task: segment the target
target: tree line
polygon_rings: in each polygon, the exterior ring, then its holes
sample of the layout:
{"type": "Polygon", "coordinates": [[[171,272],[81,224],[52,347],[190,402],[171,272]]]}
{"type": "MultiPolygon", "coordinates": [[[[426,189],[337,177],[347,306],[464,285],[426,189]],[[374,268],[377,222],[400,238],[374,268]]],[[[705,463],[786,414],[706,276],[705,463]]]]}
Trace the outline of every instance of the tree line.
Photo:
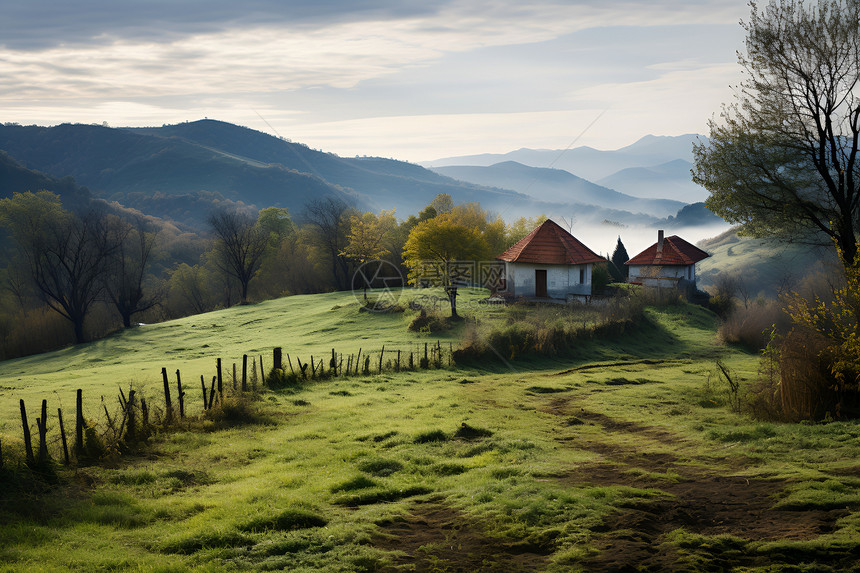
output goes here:
{"type": "Polygon", "coordinates": [[[399,220],[393,210],[365,213],[336,198],[323,198],[310,201],[296,219],[286,208],[269,207],[259,210],[228,208],[212,210],[205,233],[190,233],[157,219],[129,211],[118,212],[98,205],[82,213],[65,209],[59,196],[47,191],[17,193],[0,201],[0,247],[0,278],[3,286],[0,296],[0,360],[30,354],[96,338],[137,323],[151,323],[245,303],[290,295],[345,290],[367,286],[354,283],[357,268],[380,260],[390,264],[407,280],[415,278],[417,260],[435,260],[440,266],[451,260],[491,260],[530,231],[546,217],[518,219],[509,225],[474,203],[455,205],[450,195],[440,194],[419,213],[399,220]]]}

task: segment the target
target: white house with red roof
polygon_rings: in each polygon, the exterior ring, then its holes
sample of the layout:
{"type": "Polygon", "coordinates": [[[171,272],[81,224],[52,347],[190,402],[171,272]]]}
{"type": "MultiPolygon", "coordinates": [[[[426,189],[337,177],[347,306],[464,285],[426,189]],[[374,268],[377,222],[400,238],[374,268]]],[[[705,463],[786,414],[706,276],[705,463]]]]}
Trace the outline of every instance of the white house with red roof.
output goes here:
{"type": "Polygon", "coordinates": [[[515,297],[567,299],[577,295],[591,295],[592,270],[595,263],[604,263],[606,259],[596,254],[552,220],[548,220],[496,258],[505,262],[506,293],[515,297]]]}
{"type": "Polygon", "coordinates": [[[696,287],[696,278],[695,267],[696,263],[708,257],[708,253],[677,236],[664,237],[664,231],[659,229],[657,242],[629,260],[625,264],[629,269],[629,275],[628,282],[645,286],[683,289],[696,287]]]}

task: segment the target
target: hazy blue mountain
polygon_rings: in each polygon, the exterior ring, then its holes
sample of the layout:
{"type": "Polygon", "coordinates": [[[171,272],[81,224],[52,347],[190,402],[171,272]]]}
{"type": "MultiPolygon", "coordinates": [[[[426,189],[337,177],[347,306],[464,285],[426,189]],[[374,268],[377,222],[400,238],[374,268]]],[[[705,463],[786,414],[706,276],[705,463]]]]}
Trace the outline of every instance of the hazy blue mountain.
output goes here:
{"type": "MultiPolygon", "coordinates": [[[[666,163],[678,159],[692,162],[692,144],[699,138],[706,138],[693,134],[677,136],[658,136],[648,135],[628,146],[615,150],[604,151],[585,146],[564,150],[529,149],[525,148],[503,154],[486,154],[443,158],[420,163],[425,166],[433,168],[457,165],[487,166],[506,161],[515,161],[529,166],[561,169],[591,181],[598,181],[624,169],[635,167],[649,167],[666,163]]],[[[624,191],[632,195],[640,195],[624,191]]]]}
{"type": "Polygon", "coordinates": [[[378,158],[342,158],[259,132],[222,122],[204,120],[196,122],[156,128],[128,129],[66,124],[54,127],[0,125],[0,148],[29,168],[39,170],[56,177],[72,176],[98,196],[140,208],[153,215],[175,217],[176,195],[187,200],[184,204],[197,206],[188,213],[194,217],[205,216],[205,204],[215,205],[219,197],[259,207],[274,206],[288,207],[295,213],[301,212],[308,201],[327,196],[339,197],[361,208],[395,208],[402,215],[419,211],[439,193],[449,193],[459,201],[478,201],[489,209],[514,203],[526,207],[532,200],[512,191],[494,190],[452,180],[413,164],[378,158]]]}
{"type": "Polygon", "coordinates": [[[690,203],[704,201],[708,196],[707,190],[693,182],[691,176],[692,163],[683,159],[676,159],[669,162],[649,167],[632,167],[621,170],[597,181],[599,184],[636,197],[660,197],[690,203]]]}
{"type": "Polygon", "coordinates": [[[540,201],[583,204],[636,213],[640,212],[660,217],[672,216],[687,203],[679,201],[637,198],[591,182],[563,170],[532,167],[513,161],[508,161],[488,166],[450,166],[433,168],[434,171],[453,178],[481,185],[509,189],[529,195],[540,201]]]}

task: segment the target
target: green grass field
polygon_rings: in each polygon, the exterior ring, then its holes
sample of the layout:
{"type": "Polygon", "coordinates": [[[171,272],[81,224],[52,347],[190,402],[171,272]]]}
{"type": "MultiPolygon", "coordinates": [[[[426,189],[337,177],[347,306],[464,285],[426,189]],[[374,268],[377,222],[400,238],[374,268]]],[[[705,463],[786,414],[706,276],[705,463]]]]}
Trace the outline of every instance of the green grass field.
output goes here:
{"type": "MultiPolygon", "coordinates": [[[[860,567],[860,425],[850,421],[811,426],[763,423],[730,411],[727,390],[716,377],[715,360],[722,360],[747,389],[756,375],[758,357],[717,344],[715,317],[703,309],[683,304],[646,310],[646,319],[636,330],[602,340],[587,340],[570,357],[509,359],[475,365],[317,381],[287,390],[261,392],[251,411],[232,426],[199,419],[153,437],[144,452],[101,465],[61,471],[59,484],[27,484],[10,456],[20,448],[18,398],[25,397],[33,413],[42,397],[71,408],[74,388],[82,387],[86,395],[114,397],[117,386],[132,383],[157,401],[163,366],[189,380],[213,373],[217,355],[229,363],[248,351],[270,361],[273,345],[298,355],[403,347],[437,340],[437,336],[406,331],[412,314],[361,313],[351,295],[342,293],[288,298],[130,330],[106,340],[45,355],[0,363],[2,445],[7,468],[0,512],[0,571],[562,571],[649,570],[704,571],[843,571],[860,567]]],[[[470,304],[486,295],[475,291],[462,297],[464,314],[486,324],[503,324],[511,309],[470,304]]],[[[440,337],[455,344],[465,324],[440,337]]]]}

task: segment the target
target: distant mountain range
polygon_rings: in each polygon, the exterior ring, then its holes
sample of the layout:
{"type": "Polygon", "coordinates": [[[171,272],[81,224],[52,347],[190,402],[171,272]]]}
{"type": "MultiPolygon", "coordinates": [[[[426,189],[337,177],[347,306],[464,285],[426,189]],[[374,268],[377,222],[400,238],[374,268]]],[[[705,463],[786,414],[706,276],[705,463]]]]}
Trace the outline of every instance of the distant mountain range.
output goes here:
{"type": "Polygon", "coordinates": [[[503,154],[488,154],[450,157],[420,163],[424,166],[437,171],[454,166],[473,166],[486,167],[510,161],[533,167],[562,170],[616,191],[639,198],[666,199],[691,203],[702,201],[707,197],[707,192],[691,181],[692,155],[692,144],[698,140],[707,141],[704,136],[688,134],[679,136],[646,136],[631,145],[616,150],[604,151],[585,146],[564,150],[522,149],[503,154]]]}
{"type": "Polygon", "coordinates": [[[489,166],[453,166],[431,168],[436,172],[460,180],[491,187],[511,189],[543,201],[561,203],[565,203],[573,201],[636,213],[646,213],[653,216],[664,217],[675,214],[688,203],[664,199],[651,199],[635,197],[604,186],[593,183],[564,170],[532,167],[513,161],[507,161],[489,166]]]}
{"type": "MultiPolygon", "coordinates": [[[[64,200],[80,200],[81,192],[156,216],[200,229],[213,208],[223,204],[249,208],[286,207],[299,217],[310,200],[334,196],[363,209],[395,208],[400,218],[419,211],[439,193],[449,193],[456,203],[479,202],[483,207],[510,220],[517,217],[559,213],[574,214],[579,221],[609,221],[626,225],[657,225],[692,201],[644,197],[637,192],[597,185],[565,170],[531,167],[522,162],[509,161],[483,169],[443,168],[433,171],[416,164],[380,158],[344,158],[254,130],[212,119],[152,128],[111,128],[93,125],[65,124],[53,127],[0,125],[0,147],[8,164],[31,174],[30,178],[0,173],[0,197],[19,191],[47,188],[63,195],[64,200]]],[[[688,141],[677,138],[647,138],[614,153],[578,148],[561,155],[559,161],[590,154],[606,165],[623,166],[609,174],[618,178],[618,187],[624,186],[624,168],[647,167],[659,176],[677,177],[679,169],[670,167],[688,141]]],[[[513,154],[555,155],[559,152],[522,150],[513,154]]],[[[674,219],[678,225],[684,217],[680,215],[674,219]]]]}

